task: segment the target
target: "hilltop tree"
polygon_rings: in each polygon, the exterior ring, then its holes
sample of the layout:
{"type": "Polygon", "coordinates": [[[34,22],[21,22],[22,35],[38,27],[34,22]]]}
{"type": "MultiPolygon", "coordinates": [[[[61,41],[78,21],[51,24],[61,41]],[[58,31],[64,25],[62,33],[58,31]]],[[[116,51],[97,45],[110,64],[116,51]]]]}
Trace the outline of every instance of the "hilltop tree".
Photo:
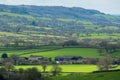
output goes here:
{"type": "Polygon", "coordinates": [[[64,41],[63,47],[68,46],[79,46],[79,43],[75,40],[70,40],[65,42],[64,41]]]}
{"type": "Polygon", "coordinates": [[[99,45],[100,47],[105,49],[106,53],[110,53],[115,52],[118,47],[119,47],[117,43],[114,44],[106,41],[102,41],[99,45]]]}

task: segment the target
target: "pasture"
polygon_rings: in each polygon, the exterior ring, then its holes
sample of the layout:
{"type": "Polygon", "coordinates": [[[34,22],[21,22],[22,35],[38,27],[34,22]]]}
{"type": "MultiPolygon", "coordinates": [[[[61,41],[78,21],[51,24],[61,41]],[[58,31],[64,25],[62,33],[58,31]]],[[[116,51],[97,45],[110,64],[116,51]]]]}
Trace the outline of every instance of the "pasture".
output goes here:
{"type": "MultiPolygon", "coordinates": [[[[53,60],[56,56],[81,56],[85,58],[87,57],[92,58],[100,58],[102,57],[98,51],[97,49],[93,48],[64,48],[61,46],[42,46],[40,47],[34,47],[30,49],[31,48],[20,47],[16,48],[12,47],[11,49],[11,47],[5,48],[7,47],[0,48],[0,55],[1,57],[2,53],[7,53],[8,55],[9,56],[14,54],[19,56],[22,57],[29,57],[30,55],[41,56],[49,58],[50,56],[53,60]]],[[[113,56],[119,56],[120,51],[119,48],[116,52],[112,53],[113,56]]]]}
{"type": "MultiPolygon", "coordinates": [[[[86,73],[91,72],[99,70],[97,69],[99,68],[95,65],[87,64],[83,64],[75,65],[77,64],[73,65],[74,64],[70,65],[71,64],[67,65],[59,65],[59,66],[62,70],[62,72],[88,72],[86,73]]],[[[43,71],[42,66],[40,65],[22,65],[18,66],[15,66],[16,69],[22,68],[23,69],[31,68],[34,67],[38,69],[39,71],[43,71]]],[[[52,65],[47,65],[46,71],[49,72],[51,71],[52,67],[52,65]]],[[[115,68],[110,69],[112,70],[116,69],[120,69],[120,66],[119,66],[115,68]]]]}
{"type": "MultiPolygon", "coordinates": [[[[90,72],[98,70],[97,66],[95,65],[59,65],[60,68],[61,66],[62,72],[90,72]]],[[[20,66],[15,66],[16,69],[22,68],[25,69],[35,67],[40,71],[42,71],[42,66],[38,65],[27,65],[23,66],[24,65],[20,66]]],[[[46,71],[50,72],[52,68],[52,65],[48,65],[46,71]]]]}
{"type": "Polygon", "coordinates": [[[120,71],[118,72],[106,72],[96,73],[84,74],[80,74],[74,73],[76,74],[71,74],[64,76],[57,76],[52,78],[52,80],[120,80],[120,71]]]}
{"type": "Polygon", "coordinates": [[[57,56],[76,56],[89,57],[97,58],[101,57],[99,53],[98,53],[96,49],[88,48],[64,48],[62,49],[54,50],[41,52],[37,52],[29,54],[24,54],[20,56],[25,57],[27,57],[31,55],[35,55],[40,56],[49,57],[53,58],[57,56]]]}
{"type": "Polygon", "coordinates": [[[81,34],[79,35],[79,39],[83,39],[87,38],[92,39],[118,39],[120,36],[120,34],[115,33],[111,34],[102,33],[98,34],[94,33],[95,34],[87,34],[89,35],[85,34],[81,34]]]}
{"type": "MultiPolygon", "coordinates": [[[[31,54],[32,56],[32,53],[41,52],[54,50],[59,49],[61,49],[61,46],[51,46],[53,47],[49,46],[41,46],[39,47],[28,48],[24,47],[0,47],[0,55],[1,57],[2,53],[7,53],[8,55],[9,56],[14,54],[19,56],[22,55],[27,54],[31,54]]],[[[28,55],[27,57],[29,57],[28,55]]]]}

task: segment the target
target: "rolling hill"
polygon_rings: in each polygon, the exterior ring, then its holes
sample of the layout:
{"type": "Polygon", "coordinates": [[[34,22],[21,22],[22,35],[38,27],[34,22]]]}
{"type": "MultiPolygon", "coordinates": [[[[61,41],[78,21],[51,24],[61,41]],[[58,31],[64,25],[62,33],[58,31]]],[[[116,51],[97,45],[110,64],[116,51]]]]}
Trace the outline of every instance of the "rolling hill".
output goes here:
{"type": "Polygon", "coordinates": [[[19,6],[11,5],[4,5],[0,4],[0,41],[1,41],[0,45],[11,45],[16,43],[17,42],[21,42],[21,44],[25,42],[28,42],[29,45],[32,45],[32,43],[41,44],[47,44],[51,42],[55,42],[55,43],[59,42],[60,43],[66,40],[70,39],[70,37],[75,37],[78,39],[82,37],[83,39],[84,37],[84,35],[93,34],[108,34],[119,35],[120,29],[120,16],[116,16],[103,13],[96,10],[85,9],[83,8],[75,7],[69,8],[71,7],[53,6],[41,6],[23,5],[17,5],[19,6]]]}

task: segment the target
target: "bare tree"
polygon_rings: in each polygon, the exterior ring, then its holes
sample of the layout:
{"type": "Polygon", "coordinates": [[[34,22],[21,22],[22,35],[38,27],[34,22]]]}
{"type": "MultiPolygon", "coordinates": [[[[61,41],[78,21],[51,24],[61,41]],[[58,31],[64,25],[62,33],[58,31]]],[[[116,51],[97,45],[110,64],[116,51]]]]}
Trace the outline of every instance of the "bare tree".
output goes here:
{"type": "Polygon", "coordinates": [[[8,72],[15,70],[14,69],[14,65],[10,62],[6,62],[4,67],[6,68],[8,72]]]}
{"type": "Polygon", "coordinates": [[[102,48],[98,48],[97,52],[101,55],[99,56],[103,56],[104,52],[104,49],[102,48]]]}
{"type": "Polygon", "coordinates": [[[41,64],[43,71],[44,72],[45,72],[47,68],[47,64],[43,63],[44,64],[41,64]]]}
{"type": "Polygon", "coordinates": [[[19,64],[18,63],[19,58],[18,55],[14,55],[16,54],[12,55],[9,57],[13,60],[13,64],[15,65],[19,64]]]}
{"type": "Polygon", "coordinates": [[[62,70],[61,67],[60,67],[56,64],[54,65],[53,66],[53,67],[51,71],[53,75],[54,76],[55,76],[61,73],[62,70]]]}
{"type": "Polygon", "coordinates": [[[102,58],[100,58],[98,64],[97,64],[100,71],[109,70],[110,66],[111,66],[113,61],[112,57],[108,54],[106,55],[102,58]]]}

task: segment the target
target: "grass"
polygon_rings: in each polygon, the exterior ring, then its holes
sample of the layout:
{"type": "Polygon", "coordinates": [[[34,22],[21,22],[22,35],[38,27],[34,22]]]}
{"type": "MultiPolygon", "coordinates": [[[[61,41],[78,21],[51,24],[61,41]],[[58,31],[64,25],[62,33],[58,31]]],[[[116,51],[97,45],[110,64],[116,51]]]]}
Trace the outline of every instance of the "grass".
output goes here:
{"type": "MultiPolygon", "coordinates": [[[[53,50],[61,48],[61,46],[39,46],[41,47],[36,47],[29,49],[30,48],[20,47],[15,47],[17,48],[13,47],[0,47],[0,55],[1,57],[2,53],[7,53],[8,55],[9,56],[14,54],[17,55],[22,55],[26,54],[24,55],[28,54],[33,55],[33,53],[37,52],[41,52],[53,50]]],[[[28,57],[30,56],[25,56],[28,57]]]]}
{"type": "Polygon", "coordinates": [[[120,74],[120,70],[119,72],[107,72],[97,73],[83,74],[72,74],[65,76],[61,76],[53,77],[52,80],[120,80],[120,76],[119,78],[120,74]]]}
{"type": "Polygon", "coordinates": [[[0,15],[7,15],[15,17],[24,17],[31,20],[35,20],[35,18],[33,16],[20,14],[13,13],[5,12],[0,12],[0,15]]]}
{"type": "MultiPolygon", "coordinates": [[[[62,72],[85,72],[89,73],[90,72],[97,71],[98,69],[99,68],[95,65],[87,64],[81,64],[75,65],[71,64],[73,65],[60,65],[58,66],[62,68],[62,72]]],[[[41,65],[22,65],[20,66],[15,66],[16,69],[22,68],[25,69],[34,67],[38,68],[39,71],[42,71],[43,70],[41,65]]],[[[52,68],[52,65],[48,65],[46,71],[50,72],[52,68]]],[[[116,69],[120,69],[120,66],[119,66],[115,68],[112,68],[112,70],[116,69]]]]}
{"type": "Polygon", "coordinates": [[[58,18],[57,20],[65,22],[73,22],[77,20],[74,19],[70,19],[62,18],[58,18]]]}
{"type": "Polygon", "coordinates": [[[8,32],[0,32],[0,36],[10,36],[21,37],[25,37],[26,35],[19,34],[8,32]]]}
{"type": "Polygon", "coordinates": [[[115,53],[111,54],[114,56],[120,56],[120,49],[118,49],[115,53]]]}
{"type": "Polygon", "coordinates": [[[31,54],[39,56],[50,57],[55,58],[53,57],[60,56],[76,56],[89,57],[97,58],[101,57],[97,51],[96,49],[88,48],[62,48],[64,49],[60,49],[51,51],[39,52],[28,54],[20,55],[23,57],[27,57],[31,55],[31,54]]]}
{"type": "MultiPolygon", "coordinates": [[[[93,48],[62,48],[62,46],[42,46],[40,47],[39,47],[35,48],[37,47],[29,49],[27,48],[21,48],[23,47],[17,48],[14,47],[10,48],[11,47],[5,48],[6,47],[2,48],[1,46],[0,51],[0,55],[1,57],[2,53],[7,53],[8,55],[9,56],[15,54],[15,55],[19,55],[21,57],[29,57],[31,55],[41,56],[49,58],[50,56],[53,60],[56,56],[81,56],[85,58],[89,57],[90,58],[100,58],[103,56],[100,56],[99,51],[98,53],[97,49],[93,48]]],[[[119,48],[116,52],[112,53],[113,56],[120,56],[120,50],[119,48]]]]}
{"type": "MultiPolygon", "coordinates": [[[[69,73],[63,73],[60,75],[54,77],[50,77],[53,79],[51,80],[119,80],[120,79],[119,75],[120,77],[120,71],[118,72],[108,72],[94,73],[90,73],[99,69],[97,67],[96,65],[58,65],[62,68],[62,72],[71,72],[69,73]]],[[[25,69],[34,67],[38,68],[39,71],[43,71],[41,66],[39,65],[28,65],[26,66],[15,66],[16,69],[22,68],[25,69]]],[[[48,65],[47,70],[46,71],[50,72],[52,68],[52,65],[48,65]]],[[[116,67],[118,68],[114,68],[116,69],[120,69],[120,66],[116,67]]]]}
{"type": "Polygon", "coordinates": [[[107,33],[99,34],[95,34],[97,33],[93,34],[85,35],[87,34],[81,34],[79,35],[79,39],[83,39],[87,38],[94,39],[111,39],[109,38],[118,39],[120,36],[120,34],[115,33],[111,34],[105,34],[107,33]]]}
{"type": "Polygon", "coordinates": [[[96,71],[98,69],[96,65],[61,65],[63,66],[59,66],[62,68],[63,72],[89,72],[96,71]]]}
{"type": "MultiPolygon", "coordinates": [[[[60,65],[61,69],[62,67],[62,72],[90,72],[98,70],[98,69],[96,65],[60,65]]],[[[38,68],[38,70],[42,71],[42,67],[39,65],[27,65],[23,66],[18,66],[14,67],[17,69],[21,68],[25,69],[34,67],[38,68]]],[[[46,71],[50,72],[52,68],[52,65],[48,65],[46,71]]]]}

